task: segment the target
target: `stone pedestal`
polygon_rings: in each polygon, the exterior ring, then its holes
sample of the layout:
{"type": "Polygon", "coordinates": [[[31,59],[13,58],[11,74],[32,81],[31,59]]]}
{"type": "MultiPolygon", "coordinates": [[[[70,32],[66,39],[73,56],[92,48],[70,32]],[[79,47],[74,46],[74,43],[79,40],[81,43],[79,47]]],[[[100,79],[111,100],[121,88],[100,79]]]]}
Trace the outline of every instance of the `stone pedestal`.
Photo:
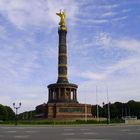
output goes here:
{"type": "Polygon", "coordinates": [[[92,117],[91,112],[91,105],[86,104],[72,103],[48,103],[46,107],[48,108],[46,108],[48,111],[47,117],[53,119],[51,118],[64,119],[74,119],[72,118],[76,119],[83,118],[88,117],[86,118],[92,117]]]}

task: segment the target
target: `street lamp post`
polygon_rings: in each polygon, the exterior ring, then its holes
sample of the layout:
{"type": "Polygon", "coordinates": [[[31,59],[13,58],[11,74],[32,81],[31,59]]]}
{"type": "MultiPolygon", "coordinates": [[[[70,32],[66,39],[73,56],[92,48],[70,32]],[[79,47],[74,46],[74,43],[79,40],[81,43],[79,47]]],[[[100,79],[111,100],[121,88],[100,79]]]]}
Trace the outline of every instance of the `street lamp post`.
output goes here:
{"type": "Polygon", "coordinates": [[[13,105],[13,106],[16,111],[15,120],[15,125],[19,124],[18,123],[18,117],[17,119],[18,111],[18,110],[21,106],[21,101],[17,107],[14,102],[13,105]]]}
{"type": "Polygon", "coordinates": [[[111,123],[110,122],[110,105],[108,92],[108,86],[107,89],[107,124],[111,123]]]}
{"type": "Polygon", "coordinates": [[[97,103],[96,109],[96,113],[97,121],[99,121],[99,112],[98,99],[98,94],[97,85],[96,88],[96,105],[97,103]]]}
{"type": "Polygon", "coordinates": [[[87,108],[86,101],[86,97],[85,99],[85,122],[87,122],[87,108]]]}
{"type": "Polygon", "coordinates": [[[45,119],[46,115],[46,103],[44,101],[43,106],[43,116],[45,119]]]}

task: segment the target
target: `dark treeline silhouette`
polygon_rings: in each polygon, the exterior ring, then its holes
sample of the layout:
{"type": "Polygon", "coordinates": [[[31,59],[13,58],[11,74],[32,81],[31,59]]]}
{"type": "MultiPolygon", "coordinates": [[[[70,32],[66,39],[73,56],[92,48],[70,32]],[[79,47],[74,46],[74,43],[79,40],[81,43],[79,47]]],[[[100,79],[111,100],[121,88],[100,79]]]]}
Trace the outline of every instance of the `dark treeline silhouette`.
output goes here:
{"type": "Polygon", "coordinates": [[[35,118],[36,112],[37,111],[33,110],[31,111],[27,111],[19,114],[18,117],[20,120],[31,120],[35,118]]]}
{"type": "MultiPolygon", "coordinates": [[[[113,119],[122,119],[122,117],[130,116],[133,117],[133,116],[137,116],[138,119],[140,119],[140,102],[135,102],[137,101],[130,100],[130,101],[126,103],[117,102],[110,104],[112,103],[109,103],[110,113],[110,118],[113,119]]],[[[42,105],[42,108],[40,107],[33,111],[24,112],[19,115],[19,118],[23,120],[29,120],[39,118],[45,118],[43,117],[42,117],[44,112],[44,109],[42,105]],[[40,116],[41,114],[42,116],[40,116]]],[[[108,104],[103,104],[103,107],[99,106],[98,107],[99,113],[99,117],[102,117],[107,118],[108,104]]],[[[92,108],[92,113],[93,117],[96,117],[97,113],[97,105],[93,105],[92,108]]]]}
{"type": "MultiPolygon", "coordinates": [[[[110,114],[110,118],[113,119],[121,119],[122,117],[126,117],[130,116],[134,117],[135,115],[139,120],[140,118],[140,102],[136,102],[136,101],[131,100],[126,103],[117,102],[110,104],[112,103],[109,103],[110,114]]],[[[107,117],[108,105],[108,104],[104,104],[103,102],[103,107],[99,106],[98,105],[99,117],[107,117]]],[[[96,118],[97,110],[97,105],[93,105],[92,108],[92,112],[93,116],[95,116],[96,118]]]]}
{"type": "MultiPolygon", "coordinates": [[[[131,100],[126,103],[117,102],[113,103],[109,103],[110,113],[110,118],[113,119],[122,119],[122,117],[131,116],[136,116],[139,120],[140,118],[140,102],[136,102],[136,101],[131,100]]],[[[10,107],[6,106],[0,104],[0,121],[5,121],[14,120],[15,118],[15,114],[14,112],[10,107]]],[[[32,111],[24,112],[19,114],[18,117],[21,120],[29,120],[34,119],[40,116],[37,115],[41,113],[37,111],[39,110],[34,110],[32,111]]],[[[108,105],[109,104],[103,104],[103,106],[98,106],[99,116],[99,117],[103,117],[105,118],[107,117],[108,105]]],[[[97,105],[93,105],[92,108],[92,113],[93,117],[96,117],[97,113],[97,105]]],[[[43,112],[44,111],[40,112],[43,113],[43,112]]]]}
{"type": "Polygon", "coordinates": [[[15,115],[14,111],[8,106],[5,106],[0,104],[0,121],[3,121],[14,120],[15,116],[15,115]]]}

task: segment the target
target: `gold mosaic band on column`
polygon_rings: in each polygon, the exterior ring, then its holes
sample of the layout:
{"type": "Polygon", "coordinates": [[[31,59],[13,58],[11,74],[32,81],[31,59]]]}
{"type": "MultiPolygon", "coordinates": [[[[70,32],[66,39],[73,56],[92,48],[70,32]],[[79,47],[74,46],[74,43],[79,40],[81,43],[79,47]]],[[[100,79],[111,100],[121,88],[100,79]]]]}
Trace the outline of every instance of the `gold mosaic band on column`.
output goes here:
{"type": "Polygon", "coordinates": [[[67,30],[66,26],[61,26],[57,29],[62,30],[67,31],[67,30]]]}
{"type": "Polygon", "coordinates": [[[66,56],[67,57],[66,53],[60,53],[59,56],[66,56]]]}
{"type": "Polygon", "coordinates": [[[67,78],[67,75],[59,74],[58,77],[61,78],[67,78]]]}
{"type": "Polygon", "coordinates": [[[67,64],[58,64],[59,67],[67,67],[67,64]]]}

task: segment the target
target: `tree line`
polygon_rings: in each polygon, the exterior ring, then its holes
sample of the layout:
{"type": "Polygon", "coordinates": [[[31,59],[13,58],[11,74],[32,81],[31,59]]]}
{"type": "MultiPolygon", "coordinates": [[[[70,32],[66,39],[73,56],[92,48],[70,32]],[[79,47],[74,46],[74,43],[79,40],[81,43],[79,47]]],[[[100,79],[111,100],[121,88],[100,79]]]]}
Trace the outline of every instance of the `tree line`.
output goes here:
{"type": "Polygon", "coordinates": [[[3,106],[5,105],[0,104],[0,121],[3,121],[14,120],[15,116],[15,114],[13,110],[8,106],[3,106]]]}
{"type": "MultiPolygon", "coordinates": [[[[117,102],[110,104],[112,103],[109,103],[110,117],[112,119],[120,119],[124,117],[130,116],[132,117],[136,116],[139,120],[140,118],[140,102],[136,102],[136,101],[131,100],[126,103],[117,102]]],[[[104,102],[102,107],[100,106],[98,106],[99,117],[107,117],[108,115],[108,104],[104,104],[104,102]]],[[[92,106],[92,112],[93,116],[97,117],[97,105],[93,105],[95,106],[92,106]]]]}
{"type": "MultiPolygon", "coordinates": [[[[136,102],[136,101],[131,100],[126,103],[117,102],[113,103],[109,103],[110,117],[112,119],[122,119],[122,117],[131,116],[136,116],[139,120],[140,118],[140,102],[136,102]]],[[[13,110],[8,106],[3,106],[5,105],[0,104],[0,121],[4,121],[13,120],[15,119],[15,114],[13,110]]],[[[32,111],[24,112],[19,114],[18,117],[19,119],[24,120],[28,120],[35,119],[39,112],[40,115],[40,113],[44,113],[43,111],[41,112],[36,111],[38,110],[34,110],[32,111]]],[[[106,118],[108,115],[108,104],[104,104],[103,102],[103,106],[100,106],[98,105],[99,118],[100,117],[106,118]]],[[[93,117],[97,117],[97,105],[93,105],[92,108],[92,113],[93,117]]]]}
{"type": "MultiPolygon", "coordinates": [[[[113,119],[122,119],[122,117],[131,116],[131,117],[136,116],[139,120],[140,118],[140,102],[136,102],[136,101],[131,100],[126,103],[118,102],[113,103],[109,103],[110,114],[110,118],[113,119]]],[[[46,116],[42,114],[44,114],[44,109],[42,105],[42,108],[31,111],[21,113],[20,115],[19,113],[19,117],[20,119],[29,120],[37,118],[42,117],[42,118],[46,116]],[[40,114],[44,116],[39,116],[40,114]]],[[[107,118],[108,114],[108,104],[104,104],[104,102],[102,107],[98,105],[99,111],[99,117],[107,118]]],[[[97,117],[97,105],[93,105],[92,108],[92,113],[93,117],[97,117]]]]}

